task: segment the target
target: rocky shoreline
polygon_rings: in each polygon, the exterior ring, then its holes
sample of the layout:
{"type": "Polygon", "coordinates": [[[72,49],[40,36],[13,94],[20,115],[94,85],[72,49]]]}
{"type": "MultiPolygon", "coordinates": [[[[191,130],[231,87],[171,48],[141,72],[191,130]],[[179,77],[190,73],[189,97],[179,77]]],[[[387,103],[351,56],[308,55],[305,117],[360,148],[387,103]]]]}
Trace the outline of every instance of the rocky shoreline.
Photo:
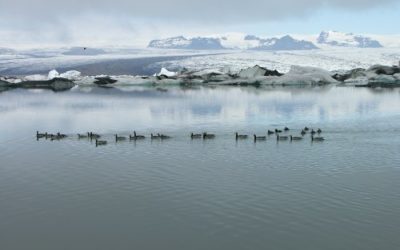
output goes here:
{"type": "Polygon", "coordinates": [[[111,87],[115,85],[155,85],[159,86],[168,85],[182,85],[186,86],[197,85],[219,85],[242,86],[261,86],[265,85],[276,86],[316,86],[333,84],[336,85],[347,86],[368,87],[375,88],[380,87],[385,88],[400,87],[400,66],[395,66],[375,65],[367,69],[359,68],[341,72],[331,72],[319,68],[311,67],[292,66],[291,70],[284,74],[276,70],[272,70],[256,65],[256,66],[240,70],[241,71],[235,73],[216,70],[193,71],[184,68],[178,72],[172,72],[163,68],[160,73],[152,76],[132,76],[128,75],[112,76],[103,75],[99,76],[81,76],[81,73],[77,71],[70,71],[60,74],[54,70],[50,71],[47,76],[39,75],[20,77],[14,77],[0,76],[0,91],[4,91],[17,88],[34,89],[49,89],[55,91],[63,91],[68,90],[78,85],[91,86],[104,86],[111,87]]]}

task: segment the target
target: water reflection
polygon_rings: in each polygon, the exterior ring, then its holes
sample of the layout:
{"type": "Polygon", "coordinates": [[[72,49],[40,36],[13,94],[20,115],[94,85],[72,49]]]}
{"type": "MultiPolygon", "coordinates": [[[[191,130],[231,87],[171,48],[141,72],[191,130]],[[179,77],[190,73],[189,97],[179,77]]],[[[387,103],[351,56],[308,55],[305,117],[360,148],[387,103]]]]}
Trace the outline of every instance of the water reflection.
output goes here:
{"type": "Polygon", "coordinates": [[[199,129],[212,128],[218,130],[231,127],[241,129],[248,127],[267,126],[286,124],[293,126],[299,126],[303,123],[334,123],[342,120],[363,119],[368,119],[372,117],[393,116],[400,114],[400,99],[397,90],[386,90],[379,91],[361,88],[347,88],[333,87],[306,89],[296,88],[243,88],[227,87],[191,89],[171,88],[161,92],[154,88],[138,87],[117,89],[89,88],[76,88],[69,92],[57,93],[46,91],[36,91],[16,90],[0,94],[0,110],[2,119],[1,128],[12,130],[17,122],[26,129],[36,129],[44,130],[61,129],[67,132],[94,130],[101,132],[116,131],[129,131],[134,128],[139,130],[162,129],[170,131],[176,131],[184,128],[193,127],[199,129]]]}

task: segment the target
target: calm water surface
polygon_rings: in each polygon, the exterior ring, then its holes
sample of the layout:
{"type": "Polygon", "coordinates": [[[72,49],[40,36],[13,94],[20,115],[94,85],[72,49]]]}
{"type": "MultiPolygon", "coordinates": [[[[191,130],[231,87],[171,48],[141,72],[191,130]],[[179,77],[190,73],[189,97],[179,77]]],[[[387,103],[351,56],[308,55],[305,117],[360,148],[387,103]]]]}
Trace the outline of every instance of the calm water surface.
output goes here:
{"type": "Polygon", "coordinates": [[[400,249],[400,94],[399,90],[377,90],[335,87],[306,89],[292,88],[259,89],[251,88],[204,88],[192,89],[170,88],[166,91],[140,87],[109,89],[80,87],[64,93],[19,90],[0,93],[0,249],[208,249],[400,249]],[[290,134],[298,135],[301,128],[306,126],[323,129],[324,143],[312,143],[308,135],[302,142],[277,142],[273,136],[265,142],[255,143],[251,140],[234,141],[234,132],[265,134],[267,129],[283,128],[285,125],[291,128],[290,134]],[[89,141],[71,137],[61,141],[35,140],[36,130],[72,134],[94,131],[102,134],[110,143],[106,146],[97,148],[89,141]],[[161,141],[113,142],[113,134],[129,135],[135,130],[143,134],[162,132],[173,136],[172,140],[161,141]],[[205,131],[218,134],[215,140],[190,140],[189,133],[205,131]]]}

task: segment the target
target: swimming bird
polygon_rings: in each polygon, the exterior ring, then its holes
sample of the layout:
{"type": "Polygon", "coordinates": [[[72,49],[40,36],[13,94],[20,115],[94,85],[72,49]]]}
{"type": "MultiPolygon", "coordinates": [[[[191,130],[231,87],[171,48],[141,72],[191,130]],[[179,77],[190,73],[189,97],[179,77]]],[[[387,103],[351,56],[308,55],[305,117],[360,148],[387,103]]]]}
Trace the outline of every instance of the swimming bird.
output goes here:
{"type": "Polygon", "coordinates": [[[215,135],[214,134],[210,134],[206,132],[204,132],[203,135],[203,139],[214,139],[215,137],[215,135]]]}
{"type": "Polygon", "coordinates": [[[39,133],[39,131],[37,131],[36,135],[37,139],[43,138],[47,136],[47,132],[45,133],[39,133]]]}
{"type": "Polygon", "coordinates": [[[99,140],[96,139],[96,147],[103,145],[106,145],[107,143],[107,141],[101,140],[103,141],[99,140]]]}
{"type": "Polygon", "coordinates": [[[66,136],[59,133],[55,134],[54,136],[54,134],[50,135],[50,140],[52,141],[56,140],[60,140],[66,138],[66,136]]]}
{"type": "Polygon", "coordinates": [[[129,135],[129,139],[132,140],[140,140],[145,139],[145,136],[141,135],[137,135],[136,132],[137,131],[134,131],[134,135],[133,136],[129,135]]]}
{"type": "Polygon", "coordinates": [[[126,139],[126,137],[122,136],[117,136],[119,135],[115,134],[115,140],[116,142],[121,141],[127,140],[126,139]]]}
{"type": "Polygon", "coordinates": [[[162,134],[158,134],[158,136],[159,136],[161,140],[168,139],[172,138],[171,137],[167,135],[162,134]]]}
{"type": "Polygon", "coordinates": [[[88,135],[80,134],[78,132],[77,137],[78,135],[78,139],[84,139],[88,138],[88,135]]]}
{"type": "Polygon", "coordinates": [[[92,132],[88,132],[88,136],[91,140],[94,139],[99,139],[101,136],[92,132]]]}
{"type": "Polygon", "coordinates": [[[312,134],[311,139],[311,141],[317,141],[318,142],[319,141],[320,142],[325,140],[325,138],[321,137],[314,137],[312,134]]]}
{"type": "Polygon", "coordinates": [[[67,136],[66,134],[61,134],[59,131],[57,134],[57,137],[64,138],[68,137],[67,136]]]}
{"type": "Polygon", "coordinates": [[[243,139],[247,139],[248,137],[248,135],[241,135],[236,132],[235,136],[236,140],[243,139]]]}
{"type": "Polygon", "coordinates": [[[264,141],[268,138],[265,136],[258,136],[255,134],[253,135],[255,143],[257,141],[264,141]]]}
{"type": "Polygon", "coordinates": [[[301,134],[303,137],[306,133],[307,132],[303,129],[301,132],[301,134]]]}
{"type": "Polygon", "coordinates": [[[317,131],[318,134],[321,134],[322,132],[323,131],[319,128],[317,131]]]}
{"type": "Polygon", "coordinates": [[[290,141],[298,141],[303,139],[303,137],[298,137],[290,135],[290,141]]]}
{"type": "Polygon", "coordinates": [[[282,130],[275,129],[275,133],[282,133],[282,130]]]}
{"type": "Polygon", "coordinates": [[[316,130],[315,132],[313,128],[310,133],[312,134],[310,135],[315,135],[316,134],[316,130]]]}
{"type": "Polygon", "coordinates": [[[197,134],[191,133],[190,137],[192,138],[190,139],[201,139],[202,138],[202,134],[197,134]]]}
{"type": "Polygon", "coordinates": [[[270,130],[268,130],[267,133],[269,135],[275,134],[275,132],[270,130]]]}
{"type": "Polygon", "coordinates": [[[290,130],[287,126],[286,128],[285,126],[284,131],[286,131],[286,132],[290,130]]]}
{"type": "Polygon", "coordinates": [[[283,136],[277,135],[277,141],[289,140],[288,139],[290,138],[287,136],[283,136]]]}
{"type": "Polygon", "coordinates": [[[309,129],[310,128],[306,127],[305,126],[304,131],[308,132],[306,131],[309,131],[309,129]]]}
{"type": "Polygon", "coordinates": [[[159,134],[157,135],[153,135],[151,132],[151,139],[161,139],[160,135],[159,134]]]}

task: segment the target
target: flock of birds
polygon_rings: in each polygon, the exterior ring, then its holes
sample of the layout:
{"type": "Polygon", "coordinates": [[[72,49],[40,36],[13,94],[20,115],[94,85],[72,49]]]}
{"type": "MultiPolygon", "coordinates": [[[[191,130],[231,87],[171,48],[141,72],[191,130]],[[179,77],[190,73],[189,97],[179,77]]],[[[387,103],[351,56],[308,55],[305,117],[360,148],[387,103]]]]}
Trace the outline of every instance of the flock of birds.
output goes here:
{"type": "MultiPolygon", "coordinates": [[[[276,134],[276,141],[299,141],[303,140],[305,135],[309,133],[311,136],[311,141],[321,142],[325,140],[320,134],[323,133],[321,129],[314,130],[307,127],[303,128],[300,133],[300,136],[284,135],[282,133],[287,133],[291,130],[287,126],[282,130],[276,129],[267,131],[267,136],[253,135],[254,142],[259,141],[265,141],[269,137],[276,134]]],[[[96,147],[98,146],[107,145],[108,141],[100,139],[103,137],[100,135],[92,132],[88,132],[85,134],[77,134],[78,139],[87,139],[94,140],[96,147]]],[[[49,133],[41,133],[37,130],[36,136],[37,140],[44,138],[44,139],[55,140],[61,140],[70,136],[60,133],[53,134],[49,133]]],[[[115,142],[119,142],[128,140],[133,141],[139,140],[143,140],[147,138],[146,136],[137,134],[135,130],[133,135],[125,136],[121,136],[115,133],[115,142]]],[[[203,133],[191,133],[190,136],[191,139],[201,139],[205,140],[210,139],[214,139],[217,135],[205,132],[203,133]]],[[[165,140],[173,138],[167,135],[157,133],[159,134],[150,134],[150,140],[165,140]]],[[[236,132],[235,137],[236,140],[245,140],[251,138],[251,136],[244,134],[240,134],[236,132]]]]}

